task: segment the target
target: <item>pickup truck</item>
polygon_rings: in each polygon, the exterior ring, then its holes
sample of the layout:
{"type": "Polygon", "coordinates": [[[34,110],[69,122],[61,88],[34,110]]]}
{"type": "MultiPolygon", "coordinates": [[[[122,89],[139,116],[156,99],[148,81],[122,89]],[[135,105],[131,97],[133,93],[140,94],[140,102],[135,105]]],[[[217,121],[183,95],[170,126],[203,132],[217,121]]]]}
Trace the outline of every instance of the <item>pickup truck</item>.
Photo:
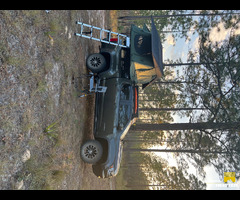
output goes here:
{"type": "Polygon", "coordinates": [[[105,93],[96,92],[95,104],[94,133],[95,140],[89,140],[84,143],[81,148],[81,157],[85,162],[93,164],[92,166],[94,174],[99,177],[104,178],[115,176],[118,172],[120,165],[122,154],[122,149],[123,145],[122,142],[130,127],[135,121],[138,116],[138,86],[134,84],[134,82],[130,80],[129,61],[126,59],[129,58],[129,51],[128,49],[103,43],[100,50],[100,53],[89,55],[86,62],[87,67],[94,73],[96,73],[101,85],[108,88],[105,93]]]}
{"type": "Polygon", "coordinates": [[[94,127],[94,140],[89,140],[84,142],[81,147],[80,154],[83,161],[92,164],[94,174],[100,178],[109,178],[117,175],[119,170],[122,156],[123,140],[128,131],[138,116],[138,97],[139,85],[143,89],[163,75],[162,52],[162,46],[152,18],[152,31],[149,31],[146,25],[141,29],[134,25],[131,26],[130,44],[130,48],[126,48],[119,45],[112,45],[111,43],[118,42],[117,38],[113,38],[107,43],[102,41],[99,53],[94,53],[89,55],[86,60],[86,65],[89,70],[95,74],[98,84],[106,89],[104,92],[96,92],[95,104],[94,127]]]}

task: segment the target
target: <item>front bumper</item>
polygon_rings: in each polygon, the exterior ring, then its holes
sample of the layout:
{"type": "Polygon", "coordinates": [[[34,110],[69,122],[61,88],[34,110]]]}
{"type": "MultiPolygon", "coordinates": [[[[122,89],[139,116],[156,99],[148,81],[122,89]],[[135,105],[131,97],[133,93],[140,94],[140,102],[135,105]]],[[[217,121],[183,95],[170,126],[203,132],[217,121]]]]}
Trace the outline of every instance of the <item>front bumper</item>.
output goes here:
{"type": "Polygon", "coordinates": [[[101,165],[94,165],[92,166],[93,170],[93,173],[99,178],[104,178],[102,179],[106,178],[110,178],[114,176],[113,173],[115,171],[109,168],[107,169],[103,169],[101,165]]]}

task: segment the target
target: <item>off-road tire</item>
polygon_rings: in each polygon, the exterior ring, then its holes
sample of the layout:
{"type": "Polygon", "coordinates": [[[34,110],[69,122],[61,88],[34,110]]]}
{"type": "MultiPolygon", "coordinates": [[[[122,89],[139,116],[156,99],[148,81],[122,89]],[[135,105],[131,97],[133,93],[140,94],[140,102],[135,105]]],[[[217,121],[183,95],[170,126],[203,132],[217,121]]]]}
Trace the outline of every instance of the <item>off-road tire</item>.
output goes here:
{"type": "Polygon", "coordinates": [[[96,53],[94,54],[90,54],[87,59],[86,62],[87,68],[93,72],[93,73],[97,73],[101,72],[105,70],[107,63],[106,65],[106,60],[104,56],[102,54],[96,53]]]}
{"type": "Polygon", "coordinates": [[[88,140],[81,146],[80,153],[81,157],[83,161],[90,164],[94,164],[98,162],[101,158],[103,153],[103,149],[101,143],[99,141],[95,140],[88,140]]]}

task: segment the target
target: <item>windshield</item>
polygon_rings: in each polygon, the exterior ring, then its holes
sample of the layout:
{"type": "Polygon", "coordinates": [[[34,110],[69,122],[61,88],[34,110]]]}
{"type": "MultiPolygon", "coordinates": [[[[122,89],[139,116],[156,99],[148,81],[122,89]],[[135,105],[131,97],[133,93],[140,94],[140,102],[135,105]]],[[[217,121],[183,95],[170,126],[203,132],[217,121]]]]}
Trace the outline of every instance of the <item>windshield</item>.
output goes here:
{"type": "Polygon", "coordinates": [[[120,92],[120,100],[118,116],[118,128],[119,130],[123,130],[127,125],[131,118],[131,106],[132,106],[130,102],[131,102],[132,96],[131,98],[132,94],[131,88],[133,88],[128,84],[124,85],[123,85],[120,92]]]}

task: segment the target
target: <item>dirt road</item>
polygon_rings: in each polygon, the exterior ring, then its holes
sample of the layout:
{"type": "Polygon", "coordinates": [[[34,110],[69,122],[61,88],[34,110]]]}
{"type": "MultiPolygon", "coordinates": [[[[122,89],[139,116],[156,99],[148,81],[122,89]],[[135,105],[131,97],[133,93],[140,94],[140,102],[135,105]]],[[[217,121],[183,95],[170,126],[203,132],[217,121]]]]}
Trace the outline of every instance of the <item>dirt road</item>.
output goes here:
{"type": "Polygon", "coordinates": [[[78,26],[74,23],[78,20],[101,27],[108,28],[108,11],[72,11],[57,11],[51,10],[48,14],[45,10],[30,11],[0,11],[0,162],[0,189],[83,189],[115,189],[115,179],[107,180],[98,179],[92,172],[91,165],[81,162],[79,149],[82,142],[87,139],[92,137],[93,122],[94,96],[79,98],[80,90],[87,86],[88,80],[76,77],[87,72],[84,59],[91,53],[97,52],[99,43],[74,36],[74,32],[78,31],[78,26]]]}

